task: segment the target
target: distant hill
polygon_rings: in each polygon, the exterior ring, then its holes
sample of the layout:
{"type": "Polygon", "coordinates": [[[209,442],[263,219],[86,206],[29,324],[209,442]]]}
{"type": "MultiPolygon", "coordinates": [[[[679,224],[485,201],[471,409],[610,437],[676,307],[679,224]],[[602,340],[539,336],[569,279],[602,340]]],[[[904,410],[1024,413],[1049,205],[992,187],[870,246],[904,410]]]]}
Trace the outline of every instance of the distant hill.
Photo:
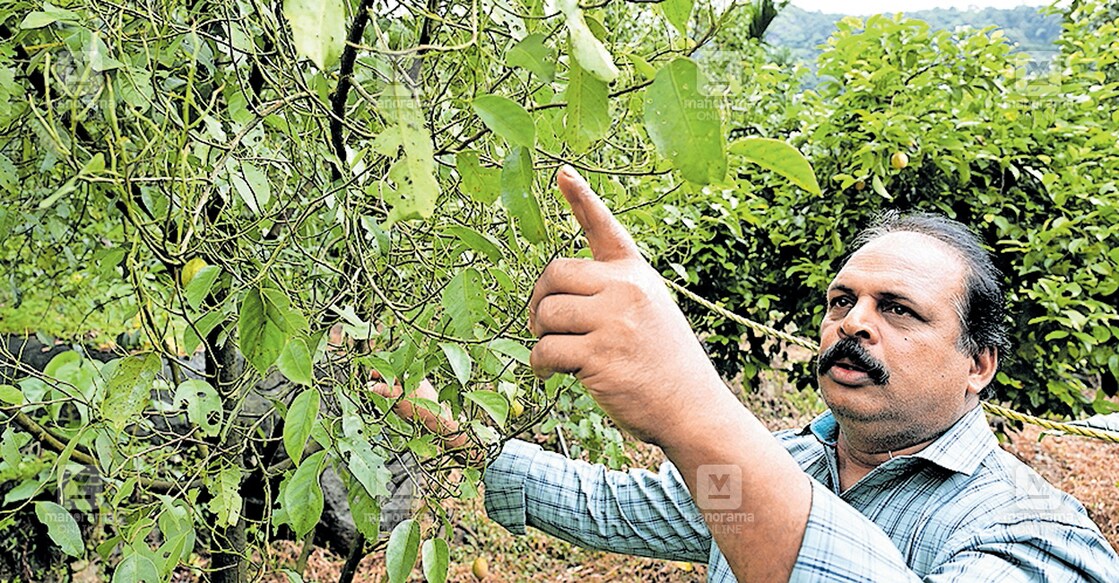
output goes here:
{"type": "MultiPolygon", "coordinates": [[[[1054,42],[1060,33],[1062,21],[1060,15],[1042,15],[1036,7],[1023,6],[1011,9],[986,8],[973,10],[939,9],[905,12],[906,16],[926,21],[933,29],[953,30],[962,26],[981,28],[994,25],[1002,29],[1009,40],[1019,45],[1019,50],[1042,53],[1055,50],[1054,42]]],[[[786,49],[794,60],[802,60],[814,65],[819,52],[819,47],[835,30],[835,23],[846,15],[834,13],[809,12],[790,5],[780,12],[769,28],[765,38],[766,42],[778,50],[786,49]]]]}

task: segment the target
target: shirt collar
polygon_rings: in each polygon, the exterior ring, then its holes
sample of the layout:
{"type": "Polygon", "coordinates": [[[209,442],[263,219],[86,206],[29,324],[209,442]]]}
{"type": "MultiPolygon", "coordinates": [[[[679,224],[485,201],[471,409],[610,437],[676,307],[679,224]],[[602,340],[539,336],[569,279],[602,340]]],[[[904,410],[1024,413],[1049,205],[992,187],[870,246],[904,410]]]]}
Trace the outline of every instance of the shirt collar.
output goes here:
{"type": "MultiPolygon", "coordinates": [[[[923,459],[951,471],[971,475],[993,449],[997,447],[997,439],[989,428],[981,407],[977,406],[962,417],[943,434],[922,450],[906,457],[923,459]]],[[[824,445],[835,447],[839,432],[839,426],[830,410],[818,416],[799,433],[803,435],[812,434],[824,445]]]]}

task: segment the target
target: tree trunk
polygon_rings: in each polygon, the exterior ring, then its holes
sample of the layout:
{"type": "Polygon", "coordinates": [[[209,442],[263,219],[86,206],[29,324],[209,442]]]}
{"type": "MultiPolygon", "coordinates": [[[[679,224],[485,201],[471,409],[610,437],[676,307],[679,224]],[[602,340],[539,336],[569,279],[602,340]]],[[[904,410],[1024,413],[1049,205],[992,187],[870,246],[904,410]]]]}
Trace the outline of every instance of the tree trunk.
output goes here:
{"type": "MultiPolygon", "coordinates": [[[[247,426],[237,413],[237,406],[244,397],[243,393],[250,385],[244,382],[243,375],[244,366],[233,340],[229,337],[223,345],[217,344],[217,337],[220,332],[220,325],[207,338],[206,374],[223,400],[225,417],[231,425],[226,437],[219,445],[219,450],[229,463],[244,470],[245,466],[245,442],[247,426]]],[[[211,572],[209,580],[214,583],[239,583],[247,580],[245,557],[247,547],[244,514],[244,501],[238,519],[232,527],[225,524],[216,525],[210,540],[211,572]]]]}

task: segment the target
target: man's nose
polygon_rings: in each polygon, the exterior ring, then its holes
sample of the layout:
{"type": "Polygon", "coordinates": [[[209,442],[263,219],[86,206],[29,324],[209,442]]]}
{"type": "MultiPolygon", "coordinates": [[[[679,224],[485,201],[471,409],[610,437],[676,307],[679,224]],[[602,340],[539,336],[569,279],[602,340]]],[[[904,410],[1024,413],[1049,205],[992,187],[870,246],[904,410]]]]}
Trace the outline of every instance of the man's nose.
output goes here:
{"type": "Polygon", "coordinates": [[[872,301],[866,300],[858,300],[845,315],[839,326],[839,332],[841,337],[855,336],[872,342],[877,340],[877,330],[876,313],[872,301]]]}

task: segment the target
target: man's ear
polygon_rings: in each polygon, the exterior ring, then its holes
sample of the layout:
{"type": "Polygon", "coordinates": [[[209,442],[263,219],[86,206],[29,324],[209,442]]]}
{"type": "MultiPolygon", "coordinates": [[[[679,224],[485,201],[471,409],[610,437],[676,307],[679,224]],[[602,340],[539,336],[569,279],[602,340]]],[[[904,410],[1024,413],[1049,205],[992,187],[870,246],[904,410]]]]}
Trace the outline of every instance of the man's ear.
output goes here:
{"type": "Polygon", "coordinates": [[[972,357],[972,361],[971,368],[969,372],[969,384],[968,391],[977,395],[987,386],[992,382],[997,371],[998,367],[998,349],[994,347],[989,347],[982,350],[972,357]]]}

